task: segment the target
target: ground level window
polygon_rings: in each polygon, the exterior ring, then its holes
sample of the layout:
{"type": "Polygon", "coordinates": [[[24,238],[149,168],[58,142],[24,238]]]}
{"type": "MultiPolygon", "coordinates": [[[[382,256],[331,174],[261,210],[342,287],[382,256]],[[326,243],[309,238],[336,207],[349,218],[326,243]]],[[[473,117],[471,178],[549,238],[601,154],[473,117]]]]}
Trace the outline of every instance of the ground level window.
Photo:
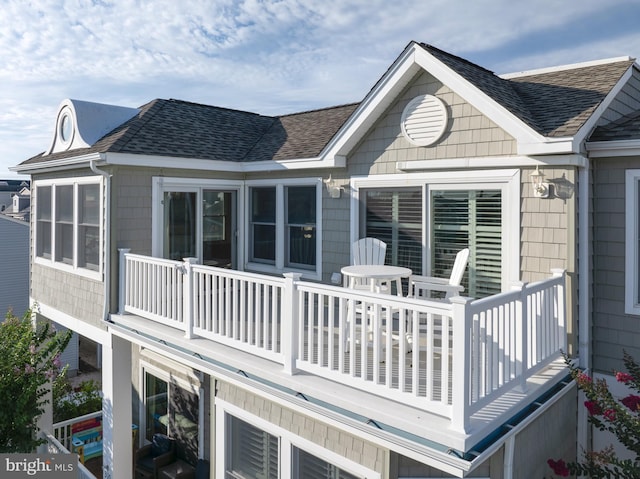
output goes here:
{"type": "Polygon", "coordinates": [[[225,479],[278,479],[279,475],[278,463],[279,459],[279,442],[277,437],[259,429],[240,419],[227,415],[228,427],[227,455],[225,463],[225,479]]]}
{"type": "Polygon", "coordinates": [[[357,479],[359,477],[344,471],[334,465],[303,450],[298,448],[294,448],[294,465],[293,469],[296,477],[308,479],[357,479]]]}

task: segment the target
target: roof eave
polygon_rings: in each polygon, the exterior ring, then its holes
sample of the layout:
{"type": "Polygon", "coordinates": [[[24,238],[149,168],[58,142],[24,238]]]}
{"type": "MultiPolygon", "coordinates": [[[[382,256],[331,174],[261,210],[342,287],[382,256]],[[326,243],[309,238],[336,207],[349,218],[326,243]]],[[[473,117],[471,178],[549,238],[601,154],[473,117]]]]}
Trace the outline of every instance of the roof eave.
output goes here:
{"type": "Polygon", "coordinates": [[[88,154],[72,157],[63,158],[55,160],[44,160],[36,163],[20,164],[9,168],[9,170],[22,174],[34,174],[53,171],[67,170],[89,165],[91,161],[104,160],[104,153],[90,153],[88,154]]]}
{"type": "Polygon", "coordinates": [[[586,148],[591,158],[640,156],[640,139],[630,139],[626,140],[603,141],[587,142],[586,144],[586,148]]]}
{"type": "Polygon", "coordinates": [[[204,171],[217,171],[234,173],[260,172],[341,167],[346,165],[346,159],[340,156],[326,157],[318,157],[282,160],[276,161],[272,160],[251,162],[240,162],[195,158],[179,158],[171,156],[145,155],[118,153],[107,153],[104,158],[107,164],[155,168],[176,168],[178,159],[180,168],[204,171]]]}

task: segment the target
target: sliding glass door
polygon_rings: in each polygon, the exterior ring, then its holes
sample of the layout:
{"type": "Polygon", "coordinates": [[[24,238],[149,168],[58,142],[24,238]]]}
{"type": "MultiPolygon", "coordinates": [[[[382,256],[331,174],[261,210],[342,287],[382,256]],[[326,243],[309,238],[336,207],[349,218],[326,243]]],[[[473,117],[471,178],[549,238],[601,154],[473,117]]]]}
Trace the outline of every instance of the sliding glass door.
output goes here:
{"type": "Polygon", "coordinates": [[[179,260],[189,257],[197,257],[202,264],[228,268],[234,267],[236,250],[233,239],[236,231],[235,214],[234,216],[236,192],[210,189],[191,188],[180,190],[165,190],[162,195],[163,213],[162,233],[163,257],[168,259],[179,260]]]}

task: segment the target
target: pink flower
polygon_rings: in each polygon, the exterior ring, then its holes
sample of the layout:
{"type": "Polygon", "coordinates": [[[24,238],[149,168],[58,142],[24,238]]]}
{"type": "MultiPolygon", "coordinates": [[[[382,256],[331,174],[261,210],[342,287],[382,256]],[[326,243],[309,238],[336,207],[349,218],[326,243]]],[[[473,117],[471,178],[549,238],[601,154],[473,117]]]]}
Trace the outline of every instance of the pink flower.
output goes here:
{"type": "Polygon", "coordinates": [[[556,474],[562,477],[569,477],[569,470],[564,462],[561,458],[557,461],[550,459],[547,462],[549,466],[553,471],[556,474]]]}
{"type": "Polygon", "coordinates": [[[591,416],[595,416],[600,415],[602,414],[602,410],[601,408],[596,402],[592,401],[585,401],[585,403],[584,404],[588,411],[591,416]]]}
{"type": "Polygon", "coordinates": [[[615,376],[617,381],[622,383],[627,384],[633,380],[633,378],[629,373],[617,372],[615,376]]]}
{"type": "Polygon", "coordinates": [[[616,418],[616,411],[613,409],[608,409],[604,411],[604,418],[610,422],[614,422],[616,418]]]}
{"type": "Polygon", "coordinates": [[[29,351],[31,355],[34,355],[36,352],[36,346],[33,344],[31,344],[29,348],[29,351]]]}
{"type": "Polygon", "coordinates": [[[31,365],[29,364],[25,364],[25,368],[24,370],[26,374],[30,374],[35,372],[35,368],[31,365]]]}
{"type": "Polygon", "coordinates": [[[592,383],[592,378],[584,373],[580,373],[576,378],[577,384],[578,382],[579,387],[584,387],[592,383]]]}
{"type": "Polygon", "coordinates": [[[634,395],[629,395],[621,400],[622,404],[623,404],[632,411],[635,412],[639,410],[640,404],[640,396],[634,395]]]}
{"type": "Polygon", "coordinates": [[[56,355],[53,360],[53,366],[57,368],[60,368],[61,364],[61,360],[59,355],[56,355]]]}

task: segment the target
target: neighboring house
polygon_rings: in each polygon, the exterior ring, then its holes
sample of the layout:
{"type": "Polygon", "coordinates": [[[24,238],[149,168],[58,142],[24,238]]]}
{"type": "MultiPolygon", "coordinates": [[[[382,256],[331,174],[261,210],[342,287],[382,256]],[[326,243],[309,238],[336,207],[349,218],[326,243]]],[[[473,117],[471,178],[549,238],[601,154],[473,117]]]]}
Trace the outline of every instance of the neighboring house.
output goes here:
{"type": "Polygon", "coordinates": [[[0,315],[2,320],[10,309],[18,317],[23,316],[29,306],[29,224],[0,214],[0,263],[2,272],[0,278],[0,315]]]}
{"type": "Polygon", "coordinates": [[[17,179],[6,179],[4,180],[0,179],[0,213],[4,212],[5,210],[13,205],[13,198],[15,194],[22,195],[22,192],[26,187],[27,195],[29,194],[29,181],[17,179]]]}
{"type": "Polygon", "coordinates": [[[569,351],[583,366],[603,375],[621,367],[622,347],[640,358],[638,229],[640,71],[632,58],[620,58],[501,76],[431,46],[412,41],[360,103],[275,117],[173,100],[154,100],[136,109],[69,100],[61,102],[50,148],[13,169],[31,175],[33,192],[31,294],[39,313],[102,345],[105,467],[116,478],[131,475],[130,423],[140,425],[140,445],[160,430],[176,438],[184,460],[208,459],[215,477],[348,477],[391,478],[461,476],[482,477],[544,477],[549,457],[571,458],[590,441],[575,385],[568,380],[560,350],[569,351]],[[387,242],[386,263],[411,268],[414,274],[447,276],[458,249],[470,248],[464,295],[443,303],[338,287],[340,268],[350,263],[350,243],[368,235],[387,242]]]}
{"type": "Polygon", "coordinates": [[[12,218],[28,222],[30,221],[30,202],[31,198],[29,186],[23,186],[20,190],[13,194],[10,205],[6,206],[1,213],[12,218]]]}

